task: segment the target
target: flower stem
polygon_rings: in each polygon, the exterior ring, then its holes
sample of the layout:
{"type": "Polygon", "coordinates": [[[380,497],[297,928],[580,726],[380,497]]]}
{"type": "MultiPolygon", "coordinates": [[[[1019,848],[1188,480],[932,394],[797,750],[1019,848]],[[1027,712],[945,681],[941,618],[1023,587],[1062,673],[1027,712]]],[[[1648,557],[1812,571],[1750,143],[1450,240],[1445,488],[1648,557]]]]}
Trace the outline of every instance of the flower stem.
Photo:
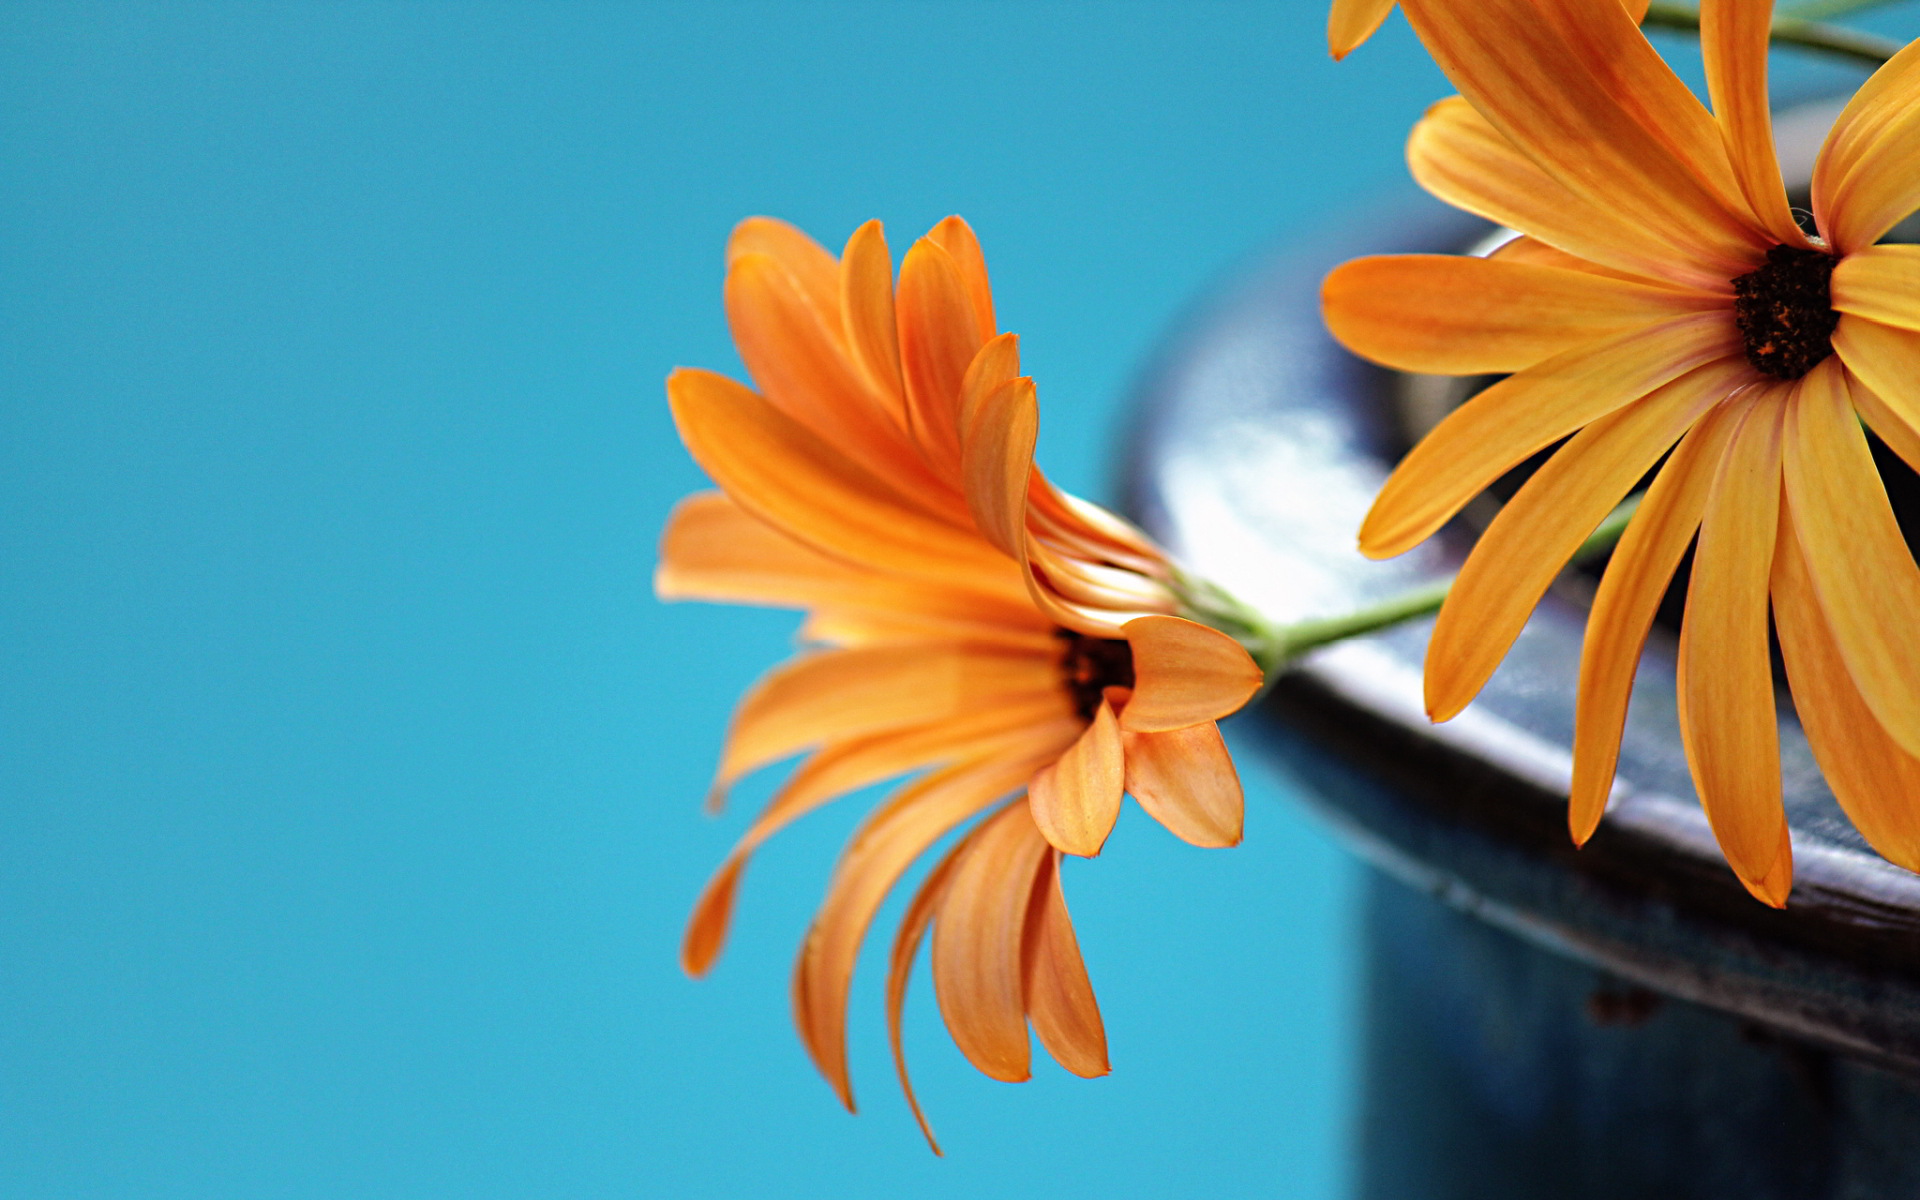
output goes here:
{"type": "MultiPolygon", "coordinates": [[[[1305,653],[1330,644],[1385,629],[1438,612],[1457,576],[1422,586],[1361,609],[1339,616],[1275,625],[1214,590],[1212,602],[1194,605],[1201,619],[1241,639],[1267,675],[1269,683],[1305,653]]],[[[1583,562],[1609,552],[1623,534],[1641,499],[1636,493],[1617,507],[1574,552],[1571,562],[1583,562]]]]}
{"type": "Polygon", "coordinates": [[[1893,0],[1808,0],[1805,2],[1788,6],[1781,16],[1800,21],[1825,21],[1889,4],[1893,0]]]}
{"type": "MultiPolygon", "coordinates": [[[[1902,48],[1899,44],[1876,36],[1821,23],[1797,12],[1776,17],[1772,23],[1771,40],[1775,45],[1786,45],[1836,56],[1877,68],[1882,65],[1902,48]]],[[[1650,5],[1642,27],[1699,33],[1701,15],[1694,7],[1661,1],[1650,5]]],[[[1838,14],[1869,6],[1857,0],[1830,0],[1827,4],[1808,5],[1808,11],[1818,9],[1838,14]]]]}

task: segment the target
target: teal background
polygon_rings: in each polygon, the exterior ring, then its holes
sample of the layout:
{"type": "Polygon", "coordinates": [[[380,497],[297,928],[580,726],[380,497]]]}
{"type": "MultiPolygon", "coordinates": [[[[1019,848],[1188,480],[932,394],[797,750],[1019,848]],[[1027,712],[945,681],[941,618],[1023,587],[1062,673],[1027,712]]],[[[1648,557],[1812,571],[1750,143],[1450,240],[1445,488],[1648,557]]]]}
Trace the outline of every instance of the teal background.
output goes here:
{"type": "Polygon", "coordinates": [[[737,371],[719,303],[726,231],[749,213],[783,215],[835,247],[866,217],[885,219],[897,250],[947,212],[967,215],[985,240],[1000,309],[1042,391],[1042,464],[1076,491],[1109,496],[1127,389],[1170,320],[1255,254],[1406,191],[1399,145],[1424,105],[1448,91],[1399,21],[1339,68],[1325,58],[1321,3],[857,5],[7,5],[0,26],[0,1195],[28,1197],[1039,1196],[1342,1194],[1356,1063],[1353,867],[1237,733],[1251,796],[1243,848],[1197,852],[1130,812],[1101,860],[1072,865],[1068,892],[1111,1037],[1114,1075],[1084,1083],[1045,1063],[1019,1088],[977,1076],[945,1039],[923,978],[908,1015],[916,1082],[951,1155],[932,1159],[904,1111],[885,1049],[876,954],[856,980],[851,1049],[863,1115],[846,1116],[804,1059],[785,1011],[790,958],[860,803],[841,804],[779,839],[748,876],[734,942],[711,979],[689,982],[674,962],[681,920],[768,781],[717,822],[698,808],[735,695],[789,647],[791,615],[654,602],[654,538],[672,501],[703,483],[672,435],[660,380],[681,363],[737,371]]]}

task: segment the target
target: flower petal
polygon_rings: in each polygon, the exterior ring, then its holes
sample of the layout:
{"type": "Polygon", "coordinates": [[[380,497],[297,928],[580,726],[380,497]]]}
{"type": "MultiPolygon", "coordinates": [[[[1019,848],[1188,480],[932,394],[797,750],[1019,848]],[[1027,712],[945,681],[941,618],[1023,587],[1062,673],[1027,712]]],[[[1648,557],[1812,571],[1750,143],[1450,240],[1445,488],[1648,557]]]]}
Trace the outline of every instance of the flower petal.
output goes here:
{"type": "Polygon", "coordinates": [[[1025,1002],[1034,1032],[1060,1065],[1084,1079],[1110,1073],[1104,1027],[1069,916],[1060,880],[1061,856],[1057,850],[1042,857],[1034,882],[1023,941],[1023,975],[1025,1002]]]}
{"type": "MultiPolygon", "coordinates": [[[[1860,316],[1885,325],[1908,330],[1920,330],[1920,245],[1873,245],[1845,256],[1835,266],[1830,282],[1832,306],[1839,312],[1860,316]]],[[[1920,373],[1920,362],[1909,362],[1909,373],[1920,373]]]]}
{"type": "Polygon", "coordinates": [[[863,369],[868,383],[884,400],[884,408],[897,430],[908,429],[894,300],[892,263],[881,223],[872,219],[855,231],[843,252],[839,306],[844,337],[852,358],[863,369]]]}
{"type": "Polygon", "coordinates": [[[1241,841],[1244,818],[1243,790],[1227,748],[1216,724],[1208,720],[1188,727],[1155,732],[1122,731],[1125,754],[1125,787],[1147,813],[1176,836],[1193,845],[1211,848],[1232,847],[1241,841]]]}
{"type": "Polygon", "coordinates": [[[1245,649],[1230,636],[1195,622],[1172,616],[1150,615],[1129,620],[1123,628],[1132,653],[1135,681],[1134,691],[1120,718],[1121,727],[1132,732],[1154,732],[1184,728],[1221,718],[1241,708],[1261,688],[1264,676],[1245,649]]]}
{"type": "Polygon", "coordinates": [[[1646,237],[1644,225],[1619,206],[1594,203],[1578,195],[1539,166],[1489,123],[1465,98],[1456,96],[1435,103],[1413,130],[1405,152],[1412,175],[1423,188],[1445,202],[1517,230],[1589,262],[1640,278],[1672,281],[1704,290],[1730,293],[1730,275],[1717,265],[1696,263],[1669,253],[1660,241],[1646,237]]]}
{"type": "Polygon", "coordinates": [[[928,232],[927,237],[942,247],[948,253],[959,273],[975,315],[978,332],[983,339],[994,338],[996,331],[994,308],[985,259],[977,238],[968,223],[958,216],[948,216],[928,232]]]}
{"type": "Polygon", "coordinates": [[[697,462],[742,507],[792,537],[824,553],[874,569],[945,581],[1005,571],[1004,559],[971,531],[919,513],[897,494],[763,398],[725,377],[698,370],[680,369],[668,378],[668,395],[681,438],[697,462]]]}
{"type": "Polygon", "coordinates": [[[967,502],[977,528],[988,541],[1014,559],[1026,559],[1026,505],[1037,434],[1037,403],[1032,380],[1019,378],[1009,380],[963,408],[961,416],[961,476],[967,502]]]}
{"type": "Polygon", "coordinates": [[[1850,388],[1855,404],[1877,434],[1912,468],[1920,471],[1920,333],[1895,329],[1861,318],[1843,314],[1833,337],[1834,350],[1854,378],[1850,388]]]}
{"type": "Polygon", "coordinates": [[[1384,21],[1394,6],[1395,0],[1333,0],[1329,12],[1327,33],[1330,52],[1335,61],[1342,59],[1370,37],[1384,21]]]}
{"type": "Polygon", "coordinates": [[[816,744],[967,716],[982,707],[1055,694],[1059,685],[1054,660],[1047,655],[978,650],[967,646],[911,645],[828,650],[802,655],[768,672],[741,700],[730,727],[716,787],[725,787],[749,772],[816,744]]]}
{"type": "Polygon", "coordinates": [[[1830,358],[1801,381],[1789,424],[1784,459],[1787,500],[1809,574],[1831,632],[1863,697],[1891,738],[1909,753],[1920,753],[1920,619],[1920,573],[1902,535],[1849,398],[1845,372],[1830,358]]]}
{"type": "Polygon", "coordinates": [[[1889,738],[1862,698],[1817,601],[1790,518],[1780,524],[1781,545],[1775,559],[1772,592],[1776,626],[1799,716],[1822,772],[1851,821],[1875,849],[1905,869],[1920,871],[1920,812],[1914,801],[1920,794],[1920,759],[1906,752],[1889,738]]]}
{"type": "Polygon", "coordinates": [[[1704,364],[1739,352],[1740,346],[1727,313],[1708,313],[1678,318],[1569,351],[1491,386],[1448,415],[1401,461],[1377,497],[1360,530],[1360,549],[1370,558],[1385,558],[1404,552],[1434,533],[1474,496],[1524,458],[1704,364]]]}
{"type": "Polygon", "coordinates": [[[943,1018],[957,1046],[975,1067],[993,1079],[1016,1083],[1029,1078],[1030,1048],[1027,1028],[1022,965],[1022,946],[1035,873],[1050,849],[1023,806],[1015,803],[992,817],[955,863],[935,923],[931,953],[935,991],[943,1018]]]}
{"type": "Polygon", "coordinates": [[[1646,286],[1663,288],[1696,296],[1712,296],[1713,302],[1723,305],[1727,302],[1724,288],[1716,292],[1705,292],[1602,265],[1569,253],[1528,235],[1519,235],[1505,242],[1488,254],[1490,260],[1577,271],[1646,286]]]}
{"type": "Polygon", "coordinates": [[[1846,255],[1865,249],[1920,204],[1920,176],[1911,167],[1920,148],[1920,40],[1909,44],[1878,70],[1851,98],[1830,132],[1817,159],[1812,184],[1813,209],[1818,226],[1836,252],[1846,255]]]}
{"type": "Polygon", "coordinates": [[[1802,247],[1809,243],[1789,211],[1783,179],[1777,162],[1767,86],[1767,70],[1772,0],[1701,0],[1700,37],[1712,104],[1740,188],[1757,222],[1779,243],[1802,247]]]}
{"type": "Polygon", "coordinates": [[[728,269],[741,257],[755,254],[768,256],[781,264],[819,312],[834,312],[839,296],[839,265],[832,254],[806,234],[789,223],[775,218],[756,216],[741,221],[732,232],[726,250],[728,269]]]}
{"type": "Polygon", "coordinates": [[[1742,407],[1736,403],[1722,406],[1703,417],[1681,441],[1655,479],[1613,553],[1598,588],[1588,618],[1578,677],[1569,822],[1573,842],[1583,844],[1598,827],[1610,794],[1633,681],[1641,651],[1666,590],[1697,531],[1713,479],[1742,407]]]}
{"type": "Polygon", "coordinates": [[[1635,485],[1707,410],[1721,401],[1753,372],[1741,359],[1725,359],[1695,370],[1638,401],[1590,424],[1555,453],[1500,511],[1469,554],[1441,609],[1428,646],[1425,673],[1426,706],[1431,719],[1444,722],[1471,702],[1504,658],[1545,591],[1575,551],[1635,485]]]}
{"type": "Polygon", "coordinates": [[[985,341],[962,275],[952,256],[936,242],[924,237],[909,250],[901,269],[897,300],[897,315],[910,427],[918,444],[938,472],[957,477],[959,461],[958,415],[961,387],[968,366],[985,341]]]}
{"type": "Polygon", "coordinates": [[[1041,769],[1029,785],[1029,803],[1035,824],[1050,843],[1062,851],[1085,857],[1097,855],[1117,820],[1123,794],[1126,765],[1119,726],[1110,705],[1103,700],[1086,730],[1058,761],[1041,769]]]}
{"type": "Polygon", "coordinates": [[[1679,703],[1683,741],[1692,776],[1714,832],[1731,867],[1750,892],[1773,907],[1783,907],[1790,881],[1769,648],[1767,597],[1780,500],[1781,401],[1776,392],[1749,403],[1716,472],[1704,512],[1688,594],[1679,653],[1679,703]]]}
{"type": "Polygon", "coordinates": [[[1740,273],[1766,242],[1747,222],[1719,132],[1702,106],[1660,59],[1619,5],[1580,0],[1402,0],[1402,8],[1440,67],[1489,122],[1565,187],[1594,206],[1613,206],[1641,223],[1640,237],[1679,262],[1729,278],[1740,273]]]}
{"type": "Polygon", "coordinates": [[[1610,334],[1646,326],[1682,313],[1725,305],[1711,295],[1610,279],[1583,272],[1461,255],[1399,255],[1356,259],[1343,264],[1326,278],[1321,293],[1325,321],[1336,340],[1359,355],[1401,370],[1460,375],[1516,372],[1610,334]]]}
{"type": "Polygon", "coordinates": [[[912,1088],[906,1063],[902,1034],[904,1005],[914,963],[925,933],[942,899],[955,861],[971,842],[970,835],[954,845],[927,875],[913,897],[897,931],[891,952],[887,997],[889,1037],[898,1076],[909,1107],[930,1147],[938,1157],[943,1154],[912,1088]]]}
{"type": "MultiPolygon", "coordinates": [[[[846,1063],[845,1025],[847,998],[858,952],[875,912],[907,867],[950,830],[1021,787],[1035,769],[1060,751],[1060,730],[1040,730],[1021,752],[947,768],[921,779],[885,803],[864,822],[845,851],[801,952],[794,978],[796,1022],[812,1059],[851,1110],[853,1103],[846,1063]]],[[[1007,810],[1024,814],[1024,805],[1014,803],[1007,810]]]]}

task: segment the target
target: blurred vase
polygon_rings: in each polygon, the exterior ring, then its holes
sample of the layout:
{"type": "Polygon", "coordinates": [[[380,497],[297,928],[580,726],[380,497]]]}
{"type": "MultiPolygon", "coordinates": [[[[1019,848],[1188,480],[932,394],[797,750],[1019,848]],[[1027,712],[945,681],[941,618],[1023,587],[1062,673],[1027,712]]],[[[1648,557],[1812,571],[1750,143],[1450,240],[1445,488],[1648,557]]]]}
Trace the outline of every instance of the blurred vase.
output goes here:
{"type": "MultiPolygon", "coordinates": [[[[1367,864],[1363,1097],[1358,1141],[1360,1194],[1379,1198],[1920,1197],[1920,879],[1874,856],[1836,807],[1781,688],[1780,738],[1797,876],[1789,907],[1777,912],[1751,899],[1722,861],[1690,783],[1674,717],[1674,637],[1657,628],[1641,660],[1610,813],[1586,848],[1572,847],[1566,827],[1574,690],[1591,579],[1571,571],[1556,584],[1487,688],[1462,717],[1436,727],[1422,713],[1421,668],[1430,621],[1320,652],[1282,680],[1253,721],[1305,796],[1367,864]]],[[[1462,382],[1404,376],[1359,361],[1330,341],[1318,317],[1318,282],[1334,264],[1362,253],[1470,250],[1496,231],[1432,202],[1390,211],[1341,235],[1316,231],[1310,251],[1268,261],[1206,303],[1176,330],[1143,385],[1127,480],[1132,514],[1185,561],[1279,619],[1337,613],[1454,570],[1497,500],[1489,499],[1419,550],[1384,564],[1360,559],[1353,535],[1388,469],[1425,428],[1468,393],[1462,382]]],[[[1835,106],[1787,112],[1777,129],[1787,177],[1805,180],[1835,106]]]]}

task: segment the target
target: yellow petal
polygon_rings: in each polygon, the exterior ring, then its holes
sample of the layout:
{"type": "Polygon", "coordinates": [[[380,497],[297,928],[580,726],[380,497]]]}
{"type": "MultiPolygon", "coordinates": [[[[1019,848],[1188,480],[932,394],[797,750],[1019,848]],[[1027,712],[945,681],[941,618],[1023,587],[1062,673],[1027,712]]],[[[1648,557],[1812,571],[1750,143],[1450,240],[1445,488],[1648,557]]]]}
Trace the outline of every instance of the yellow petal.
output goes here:
{"type": "MultiPolygon", "coordinates": [[[[795,975],[796,1021],[810,1056],[850,1109],[853,1104],[846,1063],[845,1021],[848,992],[859,949],[875,912],[906,868],[949,831],[1019,788],[1039,765],[1057,755],[1064,743],[1060,729],[1043,729],[1021,752],[943,769],[913,784],[883,805],[862,824],[845,851],[801,952],[795,975]]],[[[1009,807],[1023,813],[1024,804],[1009,807]]]]}
{"type": "Polygon", "coordinates": [[[1753,374],[1743,360],[1727,359],[1695,370],[1638,401],[1593,422],[1558,450],[1501,510],[1473,548],[1444,603],[1429,642],[1425,673],[1426,705],[1433,721],[1449,720],[1473,700],[1504,657],[1547,588],[1582,542],[1695,421],[1753,374]]]}
{"type": "Polygon", "coordinates": [[[1026,502],[1037,434],[1037,401],[1031,379],[1011,379],[962,409],[961,447],[962,481],[969,509],[982,536],[1011,557],[1024,560],[1026,552],[1026,502]]]}
{"type": "Polygon", "coordinates": [[[1060,880],[1061,858],[1057,851],[1042,858],[1034,884],[1023,944],[1023,977],[1026,1005],[1034,1031],[1051,1055],[1067,1070],[1085,1079],[1104,1075],[1110,1071],[1104,1027],[1070,919],[1060,880]]]}
{"type": "Polygon", "coordinates": [[[1610,279],[1588,273],[1471,256],[1399,255],[1357,259],[1343,264],[1325,279],[1321,295],[1325,320],[1334,337],[1357,354],[1401,370],[1461,375],[1516,372],[1610,334],[1648,325],[1690,311],[1722,306],[1725,302],[1711,295],[1610,279]]]}
{"type": "Polygon", "coordinates": [[[824,553],[874,569],[945,580],[1004,571],[1003,558],[971,531],[918,513],[897,494],[763,398],[728,379],[702,370],[680,369],[668,378],[668,394],[680,436],[697,462],[740,506],[792,537],[824,553]]]}
{"type": "Polygon", "coordinates": [[[1058,761],[1040,770],[1029,785],[1029,803],[1035,824],[1050,843],[1064,852],[1086,857],[1097,855],[1117,820],[1123,793],[1126,766],[1119,727],[1111,707],[1103,701],[1083,734],[1058,761]]]}
{"type": "Polygon", "coordinates": [[[898,430],[907,429],[904,388],[901,373],[896,314],[894,305],[892,264],[881,223],[875,219],[862,225],[850,239],[843,254],[839,306],[844,336],[854,361],[860,365],[870,386],[885,400],[885,410],[898,430]]]}
{"type": "Polygon", "coordinates": [[[971,836],[957,843],[933,868],[916,891],[900,924],[891,950],[887,998],[889,1037],[898,1076],[909,1107],[930,1147],[937,1156],[943,1154],[912,1088],[906,1063],[902,1034],[904,1006],[913,966],[925,933],[944,895],[954,862],[970,843],[971,836]]]}
{"type": "Polygon", "coordinates": [[[1848,396],[1845,373],[1831,357],[1801,380],[1788,429],[1785,456],[1786,493],[1796,535],[1828,626],[1864,699],[1890,737],[1910,753],[1920,753],[1920,584],[1920,574],[1900,530],[1848,396]]]}
{"type": "Polygon", "coordinates": [[[1679,318],[1602,341],[1557,356],[1486,389],[1447,416],[1399,464],[1376,499],[1360,530],[1360,548],[1368,557],[1385,558],[1404,552],[1435,532],[1474,496],[1530,455],[1702,365],[1741,352],[1731,322],[1725,314],[1701,314],[1679,318]]]}
{"type": "Polygon", "coordinates": [[[1772,582],[1772,593],[1776,625],[1799,716],[1823,775],[1856,828],[1880,854],[1909,870],[1920,870],[1920,759],[1908,754],[1889,738],[1860,695],[1816,599],[1790,519],[1782,519],[1772,582]]]}
{"type": "Polygon", "coordinates": [[[1329,13],[1327,30],[1330,53],[1335,60],[1342,59],[1370,37],[1380,26],[1394,6],[1394,0],[1333,0],[1329,13]]]}
{"type": "Polygon", "coordinates": [[[943,1018],[957,1046],[976,1068],[998,1081],[1019,1082],[1028,1078],[1030,1057],[1022,974],[1022,944],[1035,875],[1050,849],[1022,805],[1014,804],[992,817],[955,863],[935,923],[931,956],[935,991],[943,1018]]]}
{"type": "Polygon", "coordinates": [[[1749,404],[1715,475],[1702,521],[1685,612],[1678,662],[1681,729],[1689,766],[1711,826],[1730,865],[1751,893],[1777,908],[1783,905],[1791,873],[1783,877],[1780,864],[1785,832],[1769,644],[1767,600],[1780,498],[1780,399],[1771,393],[1749,404]]]}
{"type": "Polygon", "coordinates": [[[982,338],[992,338],[996,332],[994,309],[985,259],[977,238],[970,226],[959,216],[949,216],[936,225],[927,235],[929,239],[938,244],[948,253],[959,273],[975,315],[977,330],[982,338]]]}
{"type": "Polygon", "coordinates": [[[1135,678],[1134,692],[1121,717],[1121,727],[1133,732],[1153,732],[1177,729],[1219,719],[1241,708],[1263,684],[1262,672],[1242,646],[1224,633],[1182,618],[1150,614],[1127,622],[1123,630],[1131,649],[1135,678]]]}
{"type": "Polygon", "coordinates": [[[1789,211],[1783,180],[1776,158],[1767,85],[1767,65],[1772,3],[1768,0],[1703,0],[1700,10],[1702,51],[1716,120],[1722,130],[1737,181],[1758,224],[1780,243],[1804,247],[1808,242],[1789,211]]]}
{"type": "Polygon", "coordinates": [[[725,787],[749,772],[801,750],[832,740],[859,737],[968,715],[982,707],[1053,694],[1059,688],[1056,664],[1048,655],[976,650],[962,646],[911,645],[829,650],[803,655],[772,670],[743,697],[731,724],[716,787],[725,787]]]}
{"type": "MultiPolygon", "coordinates": [[[[1862,317],[1886,325],[1908,330],[1920,330],[1920,245],[1874,245],[1845,256],[1835,266],[1831,280],[1831,303],[1837,311],[1862,317]]],[[[1920,375],[1920,362],[1908,362],[1909,376],[1920,375]]]]}
{"type": "Polygon", "coordinates": [[[1920,175],[1911,167],[1920,148],[1920,40],[1905,47],[1877,71],[1853,96],[1829,133],[1817,160],[1812,184],[1813,209],[1818,226],[1835,252],[1847,255],[1865,249],[1920,203],[1920,175]]]}
{"type": "Polygon", "coordinates": [[[1434,104],[1412,132],[1406,150],[1410,170],[1419,185],[1445,202],[1514,229],[1586,261],[1638,278],[1674,281],[1687,287],[1730,293],[1730,277],[1722,264],[1698,262],[1672,253],[1624,208],[1585,200],[1540,167],[1497,130],[1463,98],[1455,96],[1434,104]]]}
{"type": "Polygon", "coordinates": [[[1197,846],[1213,848],[1236,846],[1241,840],[1244,816],[1243,791],[1230,755],[1215,722],[1209,721],[1183,728],[1156,732],[1123,732],[1126,789],[1152,817],[1179,838],[1197,846]]]}
{"type": "Polygon", "coordinates": [[[1444,72],[1490,123],[1567,189],[1594,206],[1614,206],[1642,224],[1641,238],[1697,268],[1716,268],[1723,279],[1739,274],[1766,242],[1739,211],[1738,193],[1719,132],[1704,109],[1659,58],[1619,5],[1577,0],[1403,0],[1401,7],[1444,72]]]}
{"type": "Polygon", "coordinates": [[[1729,404],[1705,415],[1679,444],[1652,484],[1612,555],[1595,596],[1586,628],[1578,677],[1569,826],[1574,842],[1584,845],[1602,818],[1611,789],[1634,676],[1643,645],[1665,592],[1700,523],[1711,483],[1742,408],[1729,404]]]}
{"type": "Polygon", "coordinates": [[[782,220],[766,217],[751,217],[739,223],[732,232],[726,250],[726,260],[729,268],[741,257],[756,254],[769,256],[783,266],[818,310],[822,312],[834,312],[839,292],[839,265],[832,254],[799,229],[782,220]]]}
{"type": "Polygon", "coordinates": [[[897,305],[903,373],[906,386],[909,422],[916,441],[937,471],[957,476],[959,448],[957,424],[961,387],[968,366],[985,341],[964,280],[951,255],[936,242],[923,238],[910,249],[901,268],[897,305]]]}
{"type": "Polygon", "coordinates": [[[1833,337],[1835,351],[1853,377],[1850,389],[1857,408],[1875,431],[1908,465],[1920,471],[1920,369],[1920,333],[1895,329],[1861,318],[1843,314],[1833,337]]]}

